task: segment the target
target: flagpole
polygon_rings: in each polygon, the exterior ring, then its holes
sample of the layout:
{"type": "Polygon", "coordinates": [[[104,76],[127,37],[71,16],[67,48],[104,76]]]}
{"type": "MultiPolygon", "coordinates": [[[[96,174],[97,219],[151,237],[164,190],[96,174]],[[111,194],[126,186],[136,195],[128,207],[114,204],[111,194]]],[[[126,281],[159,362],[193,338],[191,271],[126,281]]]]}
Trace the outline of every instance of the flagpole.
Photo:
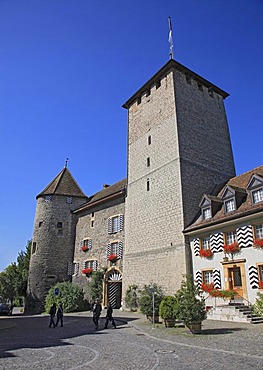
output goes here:
{"type": "Polygon", "coordinates": [[[170,59],[173,59],[173,45],[172,32],[172,28],[171,17],[168,17],[169,33],[168,41],[169,41],[170,46],[169,55],[170,59]]]}

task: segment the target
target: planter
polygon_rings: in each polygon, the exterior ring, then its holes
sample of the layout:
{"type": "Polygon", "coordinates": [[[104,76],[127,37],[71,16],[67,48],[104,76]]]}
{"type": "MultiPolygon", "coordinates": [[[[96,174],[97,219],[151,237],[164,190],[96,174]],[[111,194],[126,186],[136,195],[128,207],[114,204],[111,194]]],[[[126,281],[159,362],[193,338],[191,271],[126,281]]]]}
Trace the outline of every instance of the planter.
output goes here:
{"type": "Polygon", "coordinates": [[[116,262],[118,258],[118,256],[113,254],[109,256],[108,259],[110,262],[116,262]]]}
{"type": "Polygon", "coordinates": [[[202,330],[202,323],[200,322],[196,323],[187,323],[185,324],[186,326],[192,334],[200,334],[202,330]]]}
{"type": "MultiPolygon", "coordinates": [[[[159,323],[159,316],[157,315],[155,316],[154,317],[154,323],[159,323]]],[[[147,316],[149,315],[146,316],[148,320],[152,323],[153,321],[153,317],[151,316],[147,316]]]]}
{"type": "Polygon", "coordinates": [[[88,251],[89,249],[89,247],[87,246],[83,246],[81,247],[82,251],[88,251]]]}
{"type": "Polygon", "coordinates": [[[177,320],[173,319],[164,319],[163,321],[164,325],[166,328],[170,328],[175,326],[175,321],[177,320]]]}

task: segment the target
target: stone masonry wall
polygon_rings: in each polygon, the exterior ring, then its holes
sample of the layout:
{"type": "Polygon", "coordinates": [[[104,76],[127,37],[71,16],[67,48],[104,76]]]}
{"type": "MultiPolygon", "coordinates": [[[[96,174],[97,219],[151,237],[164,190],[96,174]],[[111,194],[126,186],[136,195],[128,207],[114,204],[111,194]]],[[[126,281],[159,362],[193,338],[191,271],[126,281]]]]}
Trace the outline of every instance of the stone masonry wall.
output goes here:
{"type": "Polygon", "coordinates": [[[72,261],[74,248],[76,218],[71,214],[71,210],[83,203],[83,198],[73,198],[73,203],[69,205],[66,201],[67,197],[65,196],[52,195],[50,202],[46,202],[44,197],[38,198],[34,225],[34,230],[32,242],[32,254],[30,262],[28,285],[28,296],[26,308],[28,312],[32,311],[35,313],[42,312],[44,308],[44,300],[49,288],[58,282],[66,281],[71,279],[67,272],[67,268],[68,262],[72,261]],[[62,223],[62,227],[58,227],[58,223],[62,223]]]}

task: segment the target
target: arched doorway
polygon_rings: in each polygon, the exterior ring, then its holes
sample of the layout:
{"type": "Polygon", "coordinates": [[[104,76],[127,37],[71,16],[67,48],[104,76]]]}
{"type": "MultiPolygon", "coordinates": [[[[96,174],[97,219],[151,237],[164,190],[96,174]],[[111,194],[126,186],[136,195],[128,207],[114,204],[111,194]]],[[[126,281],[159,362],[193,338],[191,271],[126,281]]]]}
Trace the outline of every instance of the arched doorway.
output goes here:
{"type": "Polygon", "coordinates": [[[112,308],[118,309],[121,307],[122,293],[122,276],[121,272],[115,269],[109,271],[107,275],[106,286],[106,292],[107,302],[110,302],[112,308]]]}

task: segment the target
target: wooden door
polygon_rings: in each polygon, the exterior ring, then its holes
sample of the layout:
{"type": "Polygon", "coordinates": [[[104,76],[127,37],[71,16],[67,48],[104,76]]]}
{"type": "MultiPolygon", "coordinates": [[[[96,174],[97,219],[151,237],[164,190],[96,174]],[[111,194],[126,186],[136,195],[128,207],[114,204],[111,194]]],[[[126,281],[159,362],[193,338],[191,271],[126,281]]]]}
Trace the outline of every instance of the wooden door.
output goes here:
{"type": "Polygon", "coordinates": [[[242,278],[241,274],[240,267],[234,267],[228,269],[229,288],[231,290],[232,290],[236,291],[239,296],[243,297],[242,278]]]}

